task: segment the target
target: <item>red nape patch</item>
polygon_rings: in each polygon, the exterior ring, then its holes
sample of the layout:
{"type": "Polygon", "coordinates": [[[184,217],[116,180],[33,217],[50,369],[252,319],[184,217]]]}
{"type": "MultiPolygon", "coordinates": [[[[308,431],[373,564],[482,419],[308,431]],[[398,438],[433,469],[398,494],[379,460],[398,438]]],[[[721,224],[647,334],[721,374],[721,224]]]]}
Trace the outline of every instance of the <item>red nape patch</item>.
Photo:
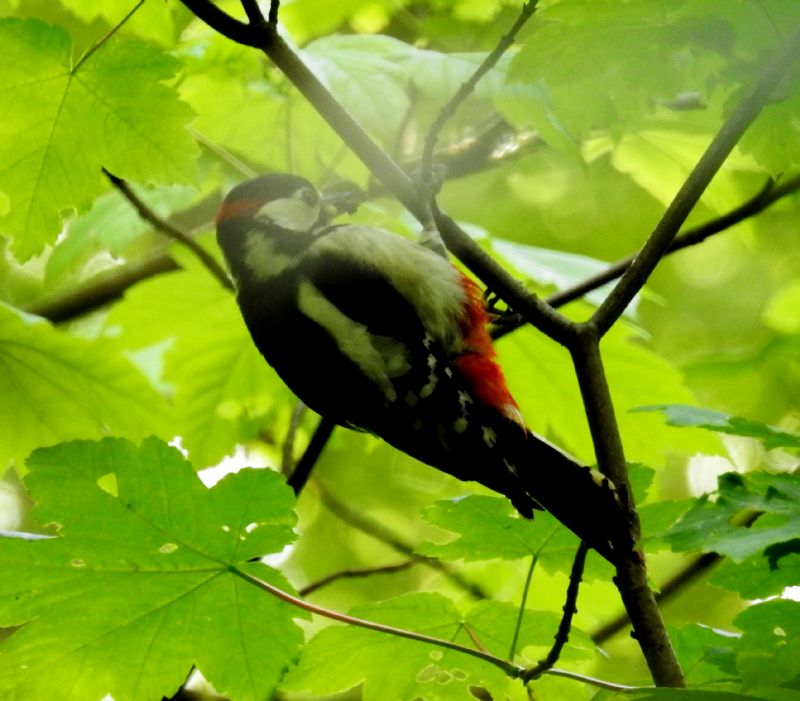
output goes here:
{"type": "Polygon", "coordinates": [[[489,318],[481,291],[477,284],[462,274],[461,283],[467,297],[466,313],[461,321],[465,345],[465,352],[454,360],[454,364],[470,383],[477,398],[496,409],[508,418],[524,427],[524,423],[517,404],[508,388],[502,371],[496,360],[496,354],[489,332],[489,318]]]}
{"type": "Polygon", "coordinates": [[[259,200],[247,199],[234,199],[224,201],[217,215],[216,220],[217,225],[224,221],[241,216],[250,216],[256,213],[263,203],[259,200]]]}

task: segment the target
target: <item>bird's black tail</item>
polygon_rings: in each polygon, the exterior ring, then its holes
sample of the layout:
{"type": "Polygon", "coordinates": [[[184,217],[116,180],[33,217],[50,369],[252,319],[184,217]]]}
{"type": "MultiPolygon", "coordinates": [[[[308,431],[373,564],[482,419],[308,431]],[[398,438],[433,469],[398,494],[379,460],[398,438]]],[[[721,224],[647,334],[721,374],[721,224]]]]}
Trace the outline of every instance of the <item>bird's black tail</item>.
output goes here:
{"type": "Polygon", "coordinates": [[[596,470],[581,464],[567,454],[537,435],[529,432],[521,449],[523,453],[516,466],[519,483],[529,497],[546,510],[612,563],[617,560],[614,545],[622,542],[628,532],[622,509],[614,487],[610,480],[596,470]]]}

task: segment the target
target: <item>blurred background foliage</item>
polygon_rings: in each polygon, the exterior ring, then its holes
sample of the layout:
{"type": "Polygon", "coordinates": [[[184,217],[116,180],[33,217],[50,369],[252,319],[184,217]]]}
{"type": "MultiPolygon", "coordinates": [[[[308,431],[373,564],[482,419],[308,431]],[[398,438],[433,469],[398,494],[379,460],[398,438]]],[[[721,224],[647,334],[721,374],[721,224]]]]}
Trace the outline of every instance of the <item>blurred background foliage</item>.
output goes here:
{"type": "MultiPolygon", "coordinates": [[[[6,101],[0,119],[0,460],[8,466],[0,515],[3,529],[32,529],[20,480],[29,451],[61,441],[111,435],[179,439],[195,466],[280,465],[296,402],[252,348],[232,297],[188,252],[146,223],[102,174],[101,165],[128,182],[153,211],[191,232],[216,257],[212,218],[221,197],[232,185],[258,172],[292,170],[323,185],[341,177],[356,181],[371,197],[353,218],[412,236],[418,229],[289,83],[256,51],[235,45],[199,22],[178,2],[145,0],[113,35],[107,36],[134,8],[133,0],[0,0],[0,81],[6,101]]],[[[639,247],[759,67],[800,22],[800,4],[792,0],[556,0],[542,3],[516,43],[447,124],[437,145],[450,168],[439,203],[490,251],[543,295],[564,288],[639,247]]],[[[716,475],[725,472],[796,467],[796,451],[765,448],[762,440],[669,425],[660,413],[631,411],[652,404],[699,405],[795,432],[800,424],[800,196],[790,192],[767,210],[663,261],[632,309],[602,344],[628,459],[650,468],[644,503],[663,507],[645,522],[654,585],[665,581],[686,562],[658,536],[681,511],[669,505],[716,488],[716,475]]],[[[377,141],[413,172],[432,118],[512,24],[522,3],[511,0],[297,0],[281,3],[282,32],[316,74],[377,141]]],[[[467,493],[471,488],[432,471],[364,435],[336,431],[299,503],[301,537],[282,567],[298,588],[336,572],[402,562],[408,557],[381,535],[386,529],[412,550],[427,539],[441,541],[445,534],[421,516],[434,501],[467,493]]],[[[689,228],[723,215],[758,193],[770,178],[787,179],[800,164],[800,86],[793,72],[722,168],[688,221],[689,228]]],[[[502,364],[529,424],[588,462],[594,457],[567,353],[530,329],[499,342],[502,364]]],[[[313,600],[339,609],[412,591],[440,591],[460,602],[471,595],[440,570],[420,564],[396,572],[340,580],[313,593],[313,600]]],[[[729,628],[745,603],[729,580],[727,590],[707,584],[686,587],[665,608],[669,622],[729,628]]],[[[528,561],[458,562],[457,570],[495,599],[519,603],[528,561]]],[[[578,625],[591,633],[621,613],[609,570],[601,569],[582,593],[578,625]]],[[[625,682],[645,677],[635,646],[621,634],[606,644],[612,656],[593,658],[585,669],[625,682]]],[[[560,610],[565,579],[556,569],[535,576],[535,608],[560,610]]],[[[299,455],[316,423],[307,413],[297,427],[294,451],[299,455]]],[[[586,318],[597,295],[566,307],[577,318],[586,318]]],[[[226,0],[218,6],[242,17],[240,3],[226,0]]]]}

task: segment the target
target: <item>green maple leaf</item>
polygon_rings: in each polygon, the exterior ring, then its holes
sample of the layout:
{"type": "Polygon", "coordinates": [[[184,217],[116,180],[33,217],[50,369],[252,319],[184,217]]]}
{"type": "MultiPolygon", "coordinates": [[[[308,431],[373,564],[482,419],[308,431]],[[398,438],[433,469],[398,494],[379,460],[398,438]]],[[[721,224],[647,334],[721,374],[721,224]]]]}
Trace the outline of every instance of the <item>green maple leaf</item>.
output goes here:
{"type": "Polygon", "coordinates": [[[0,626],[21,626],[0,647],[0,685],[6,699],[98,699],[109,693],[117,701],[145,701],[171,695],[185,679],[194,663],[218,689],[234,700],[265,699],[298,649],[303,636],[292,618],[303,614],[257,588],[249,577],[254,576],[285,589],[288,585],[276,571],[253,559],[281,549],[292,540],[293,497],[276,472],[248,469],[227,477],[210,490],[205,488],[188,462],[176,450],[155,439],[147,439],[138,447],[125,440],[108,438],[98,442],[74,442],[36,451],[29,459],[26,483],[36,504],[34,515],[43,523],[58,524],[60,537],[31,541],[0,539],[0,626]]]}
{"type": "Polygon", "coordinates": [[[0,190],[9,198],[9,214],[1,221],[2,232],[13,237],[12,252],[21,259],[31,258],[54,240],[61,227],[60,211],[71,208],[84,213],[101,190],[102,165],[121,177],[137,181],[187,182],[193,179],[196,147],[185,126],[193,114],[162,81],[171,77],[179,65],[174,58],[144,43],[116,36],[74,62],[71,37],[63,29],[37,20],[8,19],[0,20],[0,43],[5,47],[0,58],[0,85],[5,101],[0,117],[0,190]]]}

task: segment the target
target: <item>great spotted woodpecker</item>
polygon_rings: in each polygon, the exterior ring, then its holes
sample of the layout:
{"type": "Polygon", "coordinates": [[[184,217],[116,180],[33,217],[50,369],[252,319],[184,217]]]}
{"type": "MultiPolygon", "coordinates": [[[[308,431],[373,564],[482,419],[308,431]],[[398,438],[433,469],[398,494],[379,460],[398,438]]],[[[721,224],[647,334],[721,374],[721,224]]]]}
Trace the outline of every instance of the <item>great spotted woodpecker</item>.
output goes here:
{"type": "Polygon", "coordinates": [[[292,391],[314,411],[342,425],[372,432],[403,452],[462,480],[473,480],[507,496],[522,515],[531,518],[533,508],[545,508],[608,559],[614,560],[613,541],[621,516],[613,487],[605,477],[576,461],[526,428],[518,407],[508,389],[490,340],[488,314],[478,286],[449,262],[443,253],[380,229],[359,225],[331,225],[329,208],[308,180],[289,174],[269,174],[236,186],[225,198],[217,219],[217,239],[236,283],[238,303],[255,345],[292,391]]]}

